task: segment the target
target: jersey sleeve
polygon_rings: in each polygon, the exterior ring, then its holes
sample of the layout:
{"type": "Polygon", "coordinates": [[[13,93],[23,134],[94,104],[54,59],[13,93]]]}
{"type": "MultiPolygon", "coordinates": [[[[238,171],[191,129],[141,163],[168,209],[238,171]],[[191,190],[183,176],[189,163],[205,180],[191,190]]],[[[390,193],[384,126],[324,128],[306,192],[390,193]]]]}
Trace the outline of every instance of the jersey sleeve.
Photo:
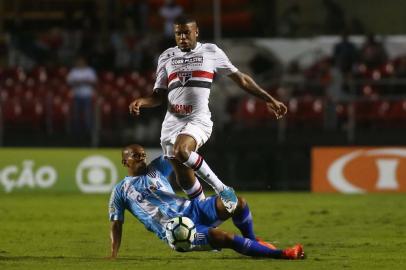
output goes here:
{"type": "Polygon", "coordinates": [[[169,161],[162,156],[159,157],[155,159],[150,163],[150,167],[152,167],[157,170],[166,178],[172,173],[173,169],[169,161]]]}
{"type": "Polygon", "coordinates": [[[109,217],[110,221],[124,221],[124,215],[125,207],[124,202],[122,198],[120,190],[120,186],[116,185],[112,192],[109,203],[109,217]]]}
{"type": "Polygon", "coordinates": [[[165,67],[166,59],[161,55],[159,58],[157,67],[156,72],[156,80],[154,86],[154,92],[158,91],[160,89],[167,89],[168,85],[168,76],[165,67]]]}
{"type": "Polygon", "coordinates": [[[216,46],[215,55],[215,62],[216,60],[215,68],[215,72],[221,75],[227,76],[238,71],[238,70],[231,62],[227,56],[222,49],[221,49],[216,46]]]}

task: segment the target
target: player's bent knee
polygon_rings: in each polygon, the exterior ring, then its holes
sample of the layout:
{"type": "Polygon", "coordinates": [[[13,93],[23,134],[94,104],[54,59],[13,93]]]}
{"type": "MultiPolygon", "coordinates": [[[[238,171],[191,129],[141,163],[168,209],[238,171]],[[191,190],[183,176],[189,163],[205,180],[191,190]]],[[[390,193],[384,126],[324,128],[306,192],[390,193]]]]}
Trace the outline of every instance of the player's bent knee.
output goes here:
{"type": "Polygon", "coordinates": [[[245,198],[238,196],[238,199],[237,210],[239,209],[243,209],[247,204],[246,200],[245,199],[245,198]]]}
{"type": "Polygon", "coordinates": [[[183,163],[187,161],[190,155],[190,152],[187,146],[185,145],[176,145],[174,148],[174,154],[176,159],[183,163]]]}

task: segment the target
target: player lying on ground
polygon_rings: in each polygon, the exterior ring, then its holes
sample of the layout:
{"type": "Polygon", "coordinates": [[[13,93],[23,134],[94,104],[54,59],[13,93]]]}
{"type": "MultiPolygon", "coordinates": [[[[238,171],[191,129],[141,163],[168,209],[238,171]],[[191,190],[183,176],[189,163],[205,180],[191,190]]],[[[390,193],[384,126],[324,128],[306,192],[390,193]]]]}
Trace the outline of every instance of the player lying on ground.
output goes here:
{"type": "Polygon", "coordinates": [[[131,145],[124,148],[122,152],[122,163],[128,170],[128,176],[116,185],[112,192],[109,204],[109,214],[111,222],[111,257],[116,258],[120,247],[125,208],[132,213],[148,230],[154,233],[162,240],[166,241],[165,225],[172,217],[185,216],[191,219],[196,227],[196,236],[189,251],[196,251],[229,248],[248,256],[287,259],[301,259],[304,255],[302,246],[298,245],[284,250],[276,249],[273,245],[256,239],[253,229],[253,221],[248,205],[242,197],[238,197],[238,203],[235,211],[231,214],[227,211],[218,196],[211,196],[204,200],[189,200],[175,194],[167,178],[173,170],[170,163],[162,157],[155,159],[147,167],[145,151],[141,145],[131,145]],[[242,237],[215,227],[231,217],[235,226],[240,230],[242,237]]]}
{"type": "Polygon", "coordinates": [[[273,97],[263,89],[249,76],[239,71],[230,61],[224,52],[215,44],[198,42],[199,30],[195,19],[187,16],[181,16],[174,21],[174,36],[177,46],[165,50],[159,57],[153,93],[149,96],[136,99],[129,106],[130,113],[140,115],[140,109],[158,106],[162,104],[168,104],[168,109],[161,130],[161,145],[165,156],[169,158],[175,172],[177,181],[190,199],[198,198],[204,199],[204,194],[200,182],[195,178],[195,174],[212,186],[223,202],[229,212],[233,212],[237,204],[237,198],[232,189],[226,186],[216,175],[205,161],[202,156],[197,153],[198,149],[207,142],[211,135],[213,124],[209,107],[209,97],[214,77],[218,75],[228,76],[245,91],[265,102],[268,109],[278,119],[282,118],[288,110],[284,104],[273,97]]]}

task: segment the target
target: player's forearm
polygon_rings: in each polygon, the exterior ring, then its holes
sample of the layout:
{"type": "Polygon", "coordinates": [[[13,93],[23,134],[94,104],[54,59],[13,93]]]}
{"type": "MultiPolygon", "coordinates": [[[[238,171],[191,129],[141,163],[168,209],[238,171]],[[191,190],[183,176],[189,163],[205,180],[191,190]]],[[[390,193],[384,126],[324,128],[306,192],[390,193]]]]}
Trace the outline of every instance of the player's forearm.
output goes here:
{"type": "Polygon", "coordinates": [[[250,76],[244,73],[237,71],[237,72],[230,74],[229,77],[239,85],[242,89],[250,94],[259,98],[266,102],[269,102],[274,101],[273,97],[270,95],[264,90],[259,86],[256,83],[250,76]]]}
{"type": "Polygon", "coordinates": [[[274,100],[273,97],[264,90],[249,76],[244,74],[242,79],[241,77],[241,80],[240,87],[245,91],[252,95],[253,95],[261,99],[266,102],[270,102],[274,100]]]}
{"type": "Polygon", "coordinates": [[[111,231],[110,235],[111,239],[111,256],[112,258],[116,258],[118,254],[119,249],[121,244],[122,232],[122,224],[121,224],[118,222],[113,222],[111,226],[111,231]]]}
{"type": "Polygon", "coordinates": [[[140,100],[142,109],[143,108],[151,108],[156,107],[162,104],[162,101],[151,97],[147,97],[145,98],[141,98],[140,100]]]}
{"type": "Polygon", "coordinates": [[[140,98],[141,106],[141,107],[146,108],[150,108],[160,106],[163,102],[163,97],[161,94],[154,92],[151,96],[140,98]]]}

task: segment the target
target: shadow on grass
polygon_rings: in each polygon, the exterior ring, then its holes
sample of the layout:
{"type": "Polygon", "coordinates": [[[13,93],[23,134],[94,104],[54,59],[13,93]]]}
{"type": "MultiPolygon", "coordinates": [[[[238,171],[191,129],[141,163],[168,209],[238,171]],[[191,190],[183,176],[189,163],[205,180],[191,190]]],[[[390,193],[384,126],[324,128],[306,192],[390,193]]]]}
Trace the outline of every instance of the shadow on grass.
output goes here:
{"type": "MultiPolygon", "coordinates": [[[[120,257],[114,260],[109,259],[104,257],[85,257],[63,256],[4,256],[0,255],[0,261],[13,261],[17,262],[30,261],[36,261],[40,262],[49,261],[102,261],[116,261],[120,262],[131,261],[168,261],[166,260],[175,261],[179,261],[192,260],[194,261],[199,260],[201,261],[209,259],[207,257],[191,256],[170,256],[172,257],[165,256],[161,257],[153,256],[144,256],[124,257],[120,257]]],[[[225,256],[213,257],[209,260],[243,260],[252,259],[252,258],[240,256],[225,256]]],[[[261,258],[258,258],[257,260],[261,260],[261,258]]]]}

